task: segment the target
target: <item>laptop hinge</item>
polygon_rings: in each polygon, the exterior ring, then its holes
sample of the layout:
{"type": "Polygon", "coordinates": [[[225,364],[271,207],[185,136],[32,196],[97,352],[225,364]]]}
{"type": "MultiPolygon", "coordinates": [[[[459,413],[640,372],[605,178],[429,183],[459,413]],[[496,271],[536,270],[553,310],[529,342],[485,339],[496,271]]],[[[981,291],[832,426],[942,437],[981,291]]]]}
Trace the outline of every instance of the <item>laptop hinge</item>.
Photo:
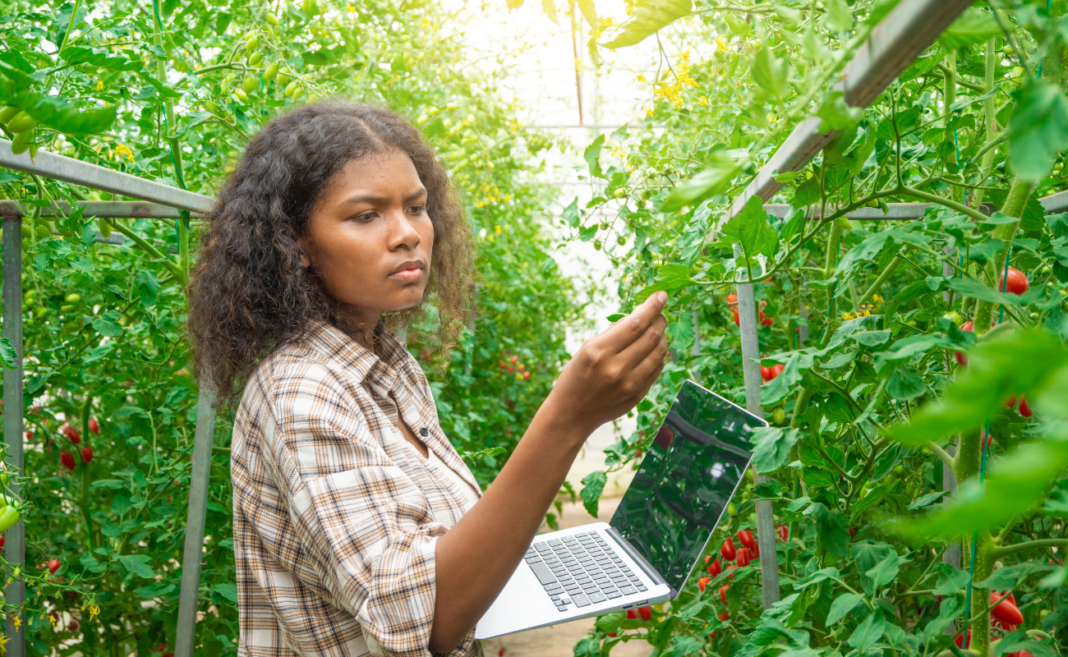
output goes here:
{"type": "MultiPolygon", "coordinates": [[[[659,574],[630,543],[613,527],[609,526],[607,530],[628,555],[645,573],[655,584],[662,584],[666,585],[667,583],[659,574]]],[[[677,593],[672,588],[672,597],[677,593]]]]}

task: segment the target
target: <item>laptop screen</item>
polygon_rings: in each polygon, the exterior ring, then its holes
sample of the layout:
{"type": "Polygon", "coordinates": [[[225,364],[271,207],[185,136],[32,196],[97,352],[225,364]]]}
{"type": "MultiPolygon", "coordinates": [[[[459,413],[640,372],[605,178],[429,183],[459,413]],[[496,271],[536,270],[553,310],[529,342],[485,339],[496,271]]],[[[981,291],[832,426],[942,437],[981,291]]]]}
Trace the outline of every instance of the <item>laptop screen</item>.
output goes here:
{"type": "Polygon", "coordinates": [[[674,591],[680,590],[739,484],[752,457],[749,437],[754,427],[767,426],[765,422],[691,381],[686,380],[610,523],[660,574],[674,591]]]}

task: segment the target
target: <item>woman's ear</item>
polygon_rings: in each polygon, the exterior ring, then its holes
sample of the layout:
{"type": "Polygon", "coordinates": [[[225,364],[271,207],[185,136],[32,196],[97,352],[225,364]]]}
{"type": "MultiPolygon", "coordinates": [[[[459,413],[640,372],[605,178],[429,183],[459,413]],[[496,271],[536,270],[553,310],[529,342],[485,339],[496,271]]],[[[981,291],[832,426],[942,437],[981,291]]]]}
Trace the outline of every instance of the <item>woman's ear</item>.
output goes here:
{"type": "Polygon", "coordinates": [[[310,267],[311,263],[307,255],[308,249],[308,245],[306,239],[300,236],[297,240],[302,266],[306,268],[310,267]]]}

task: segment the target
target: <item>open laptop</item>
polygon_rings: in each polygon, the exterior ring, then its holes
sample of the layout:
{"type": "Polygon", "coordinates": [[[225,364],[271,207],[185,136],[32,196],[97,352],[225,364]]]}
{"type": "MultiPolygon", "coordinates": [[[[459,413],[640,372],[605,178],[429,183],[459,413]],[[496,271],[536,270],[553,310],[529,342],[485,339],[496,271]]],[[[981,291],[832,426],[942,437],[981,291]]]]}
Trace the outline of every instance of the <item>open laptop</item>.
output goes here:
{"type": "Polygon", "coordinates": [[[749,437],[753,429],[768,423],[687,379],[683,385],[611,521],[538,535],[510,580],[476,626],[476,639],[485,639],[567,621],[656,603],[676,598],[700,557],[743,477],[752,457],[749,437]]]}

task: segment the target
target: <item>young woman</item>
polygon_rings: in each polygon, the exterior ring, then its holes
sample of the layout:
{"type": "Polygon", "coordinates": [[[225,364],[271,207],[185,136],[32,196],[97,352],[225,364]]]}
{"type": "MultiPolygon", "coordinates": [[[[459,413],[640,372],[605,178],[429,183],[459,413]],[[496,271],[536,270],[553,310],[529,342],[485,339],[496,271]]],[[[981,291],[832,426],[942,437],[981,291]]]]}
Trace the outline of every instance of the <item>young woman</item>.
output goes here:
{"type": "Polygon", "coordinates": [[[628,412],[642,399],[663,368],[666,352],[663,292],[657,294],[607,331],[585,343],[565,368],[500,474],[484,494],[442,431],[429,387],[420,366],[387,324],[398,330],[432,301],[441,316],[440,338],[454,342],[466,313],[472,268],[470,231],[444,171],[414,127],[385,109],[358,105],[322,104],[303,108],[269,122],[251,142],[213,207],[191,284],[190,328],[196,364],[215,386],[222,404],[237,404],[233,434],[234,537],[240,616],[240,656],[478,654],[472,630],[520,562],[584,441],[595,428],[628,412]]]}

